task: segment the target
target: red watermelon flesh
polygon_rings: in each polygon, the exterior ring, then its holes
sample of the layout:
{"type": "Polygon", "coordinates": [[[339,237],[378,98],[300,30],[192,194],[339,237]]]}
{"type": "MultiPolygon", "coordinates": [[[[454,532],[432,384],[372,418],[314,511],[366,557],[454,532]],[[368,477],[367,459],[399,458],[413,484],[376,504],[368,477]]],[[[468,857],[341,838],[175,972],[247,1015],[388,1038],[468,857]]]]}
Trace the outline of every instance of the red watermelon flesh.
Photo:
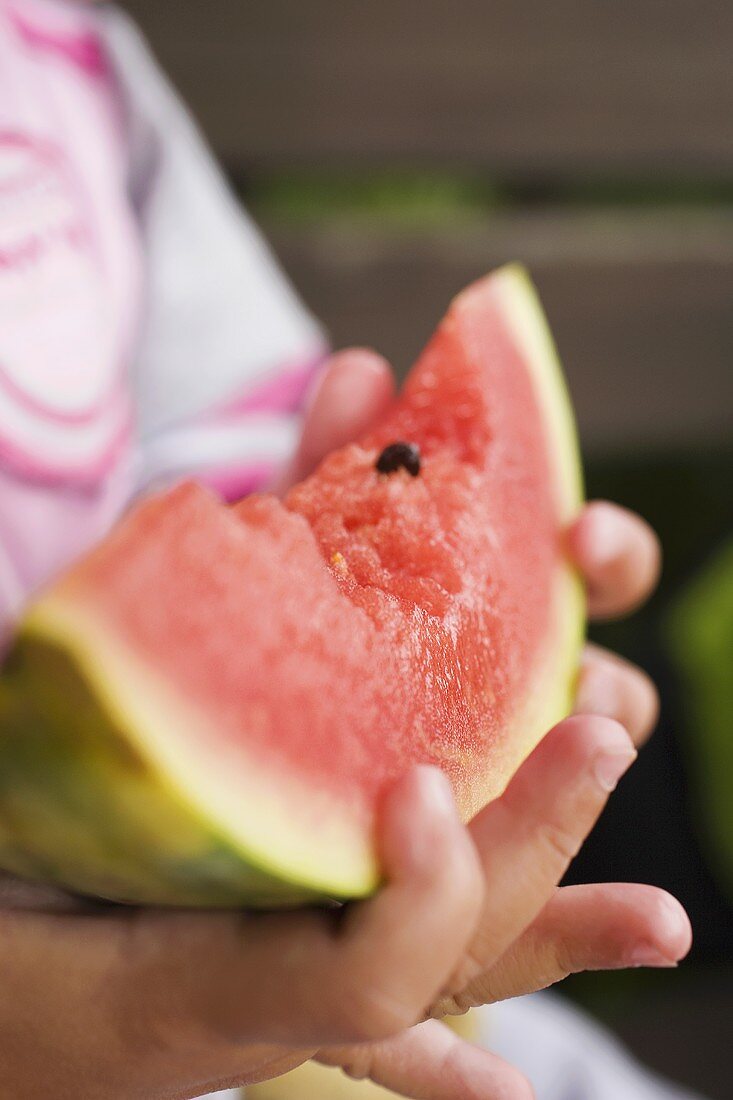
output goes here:
{"type": "Polygon", "coordinates": [[[108,539],[38,600],[25,622],[6,677],[8,708],[34,733],[32,752],[9,732],[0,743],[0,864],[120,900],[205,905],[292,902],[311,896],[359,896],[374,888],[378,874],[373,848],[374,809],[384,788],[414,762],[437,763],[448,773],[466,819],[498,792],[547,728],[568,711],[582,631],[582,594],[563,554],[563,529],[580,503],[579,469],[570,414],[558,366],[531,287],[520,270],[508,267],[468,289],[454,303],[387,417],[370,436],[335,453],[284,500],[254,495],[230,509],[195,484],[150,499],[131,513],[108,539]],[[379,456],[398,440],[419,449],[420,469],[379,472],[379,456]],[[65,686],[49,690],[50,667],[65,686]]]}

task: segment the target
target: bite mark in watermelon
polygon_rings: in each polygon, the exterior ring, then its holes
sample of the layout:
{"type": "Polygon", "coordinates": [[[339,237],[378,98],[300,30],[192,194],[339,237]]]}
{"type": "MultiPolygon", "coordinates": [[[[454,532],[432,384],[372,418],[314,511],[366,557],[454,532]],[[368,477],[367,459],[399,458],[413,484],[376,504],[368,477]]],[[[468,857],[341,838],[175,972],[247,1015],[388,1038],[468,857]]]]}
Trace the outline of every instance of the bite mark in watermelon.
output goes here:
{"type": "Polygon", "coordinates": [[[581,477],[572,415],[551,339],[532,286],[521,269],[507,266],[458,296],[381,425],[361,441],[336,452],[284,500],[257,494],[230,508],[195,483],[149,499],[133,510],[103,543],[38,598],[22,623],[0,687],[0,866],[81,891],[128,902],[213,906],[289,904],[320,897],[345,898],[370,894],[379,880],[372,832],[379,797],[388,784],[415,762],[437,763],[449,776],[466,820],[497,794],[546,730],[569,710],[583,631],[583,592],[563,553],[563,530],[581,503],[581,477]],[[418,469],[379,458],[398,441],[419,452],[418,469]]]}

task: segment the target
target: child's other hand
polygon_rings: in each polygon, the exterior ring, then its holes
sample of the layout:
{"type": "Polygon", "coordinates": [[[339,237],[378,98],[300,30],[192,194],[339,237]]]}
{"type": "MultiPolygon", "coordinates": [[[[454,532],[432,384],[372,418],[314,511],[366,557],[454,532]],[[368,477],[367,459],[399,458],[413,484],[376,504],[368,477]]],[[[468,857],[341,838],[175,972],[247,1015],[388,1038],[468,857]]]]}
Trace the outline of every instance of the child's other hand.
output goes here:
{"type": "Polygon", "coordinates": [[[595,823],[615,785],[636,756],[630,737],[617,722],[601,717],[574,716],[556,726],[525,763],[500,799],[486,807],[468,826],[483,869],[483,900],[480,918],[466,952],[428,1011],[435,1018],[380,1043],[319,1051],[317,1060],[343,1067],[358,1076],[367,1076],[408,1096],[433,1098],[490,1096],[521,1100],[533,1096],[528,1084],[501,1062],[461,1041],[438,1022],[439,1018],[541,989],[580,971],[637,967],[672,967],[690,950],[690,923],[678,902],[664,891],[650,886],[620,883],[559,888],[558,883],[595,823]]]}
{"type": "MultiPolygon", "coordinates": [[[[212,1090],[272,1076],[303,1061],[326,1044],[366,1043],[386,1038],[417,1022],[459,964],[477,923],[483,901],[483,878],[474,844],[459,819],[448,782],[436,769],[416,768],[386,796],[380,817],[380,847],[388,884],[373,899],[346,909],[267,914],[169,912],[118,908],[67,915],[0,911],[0,1063],[3,1069],[2,1094],[21,1100],[52,1092],[60,1100],[83,1097],[111,1100],[183,1100],[212,1090]]],[[[461,1100],[464,1093],[436,1087],[437,1100],[461,1100]]]]}
{"type": "MultiPolygon", "coordinates": [[[[660,545],[653,531],[639,516],[609,502],[594,502],[586,505],[568,532],[568,550],[585,579],[590,617],[600,619],[624,616],[644,602],[656,585],[660,568],[660,545]]],[[[325,366],[311,396],[298,452],[283,482],[283,488],[307,475],[328,452],[341,446],[368,430],[394,396],[393,374],[387,361],[369,349],[353,348],[334,354],[325,366]]],[[[637,746],[647,738],[656,721],[658,706],[656,690],[647,675],[625,660],[590,644],[585,651],[575,710],[579,713],[594,713],[617,719],[625,726],[637,746]]]]}
{"type": "MultiPolygon", "coordinates": [[[[661,564],[661,553],[658,539],[647,523],[634,513],[609,502],[597,501],[586,505],[568,532],[569,551],[585,580],[591,619],[606,619],[623,617],[645,602],[657,583],[661,564]]],[[[600,714],[617,719],[627,728],[636,745],[642,744],[653,730],[658,716],[658,697],[653,682],[638,667],[602,648],[589,644],[585,650],[575,707],[576,712],[600,714]]]]}

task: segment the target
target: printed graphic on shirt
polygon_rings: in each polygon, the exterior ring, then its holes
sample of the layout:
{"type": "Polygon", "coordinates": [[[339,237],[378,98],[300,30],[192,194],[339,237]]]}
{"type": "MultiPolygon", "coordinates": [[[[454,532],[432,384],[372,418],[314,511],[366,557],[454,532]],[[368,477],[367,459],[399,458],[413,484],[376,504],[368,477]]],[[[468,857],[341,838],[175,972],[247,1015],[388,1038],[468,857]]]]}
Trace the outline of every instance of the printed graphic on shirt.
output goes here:
{"type": "Polygon", "coordinates": [[[83,196],[59,150],[21,135],[0,131],[0,383],[25,403],[45,413],[64,417],[88,415],[102,400],[110,384],[108,365],[114,362],[114,331],[109,300],[105,294],[99,254],[92,233],[92,220],[86,215],[83,196]]]}
{"type": "Polygon", "coordinates": [[[90,457],[108,451],[114,436],[121,434],[127,413],[113,397],[119,381],[118,329],[102,258],[82,185],[76,179],[62,152],[49,141],[35,140],[21,133],[0,130],[0,450],[3,460],[30,473],[51,473],[87,465],[90,457]]]}

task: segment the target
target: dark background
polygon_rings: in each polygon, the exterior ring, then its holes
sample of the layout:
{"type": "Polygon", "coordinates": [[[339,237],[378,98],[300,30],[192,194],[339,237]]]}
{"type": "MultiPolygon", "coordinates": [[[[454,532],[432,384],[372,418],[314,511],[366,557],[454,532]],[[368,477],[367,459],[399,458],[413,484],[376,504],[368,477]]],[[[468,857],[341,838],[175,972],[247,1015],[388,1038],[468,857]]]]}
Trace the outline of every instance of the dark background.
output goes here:
{"type": "Polygon", "coordinates": [[[373,343],[404,372],[457,289],[505,259],[529,264],[546,304],[576,401],[591,496],[610,496],[640,510],[657,525],[666,547],[666,569],[658,596],[631,623],[598,628],[595,636],[646,666],[662,686],[663,711],[657,735],[623,785],[573,870],[574,879],[636,879],[666,886],[685,902],[695,924],[695,948],[679,971],[572,978],[563,989],[612,1025],[648,1063],[720,1100],[733,1097],[729,1053],[733,1037],[733,920],[730,891],[715,871],[715,839],[705,827],[706,792],[695,765],[697,737],[665,637],[669,608],[733,526],[733,5],[727,0],[527,0],[421,0],[135,0],[129,5],[201,122],[246,203],[260,222],[307,302],[329,327],[335,344],[373,343]]]}

